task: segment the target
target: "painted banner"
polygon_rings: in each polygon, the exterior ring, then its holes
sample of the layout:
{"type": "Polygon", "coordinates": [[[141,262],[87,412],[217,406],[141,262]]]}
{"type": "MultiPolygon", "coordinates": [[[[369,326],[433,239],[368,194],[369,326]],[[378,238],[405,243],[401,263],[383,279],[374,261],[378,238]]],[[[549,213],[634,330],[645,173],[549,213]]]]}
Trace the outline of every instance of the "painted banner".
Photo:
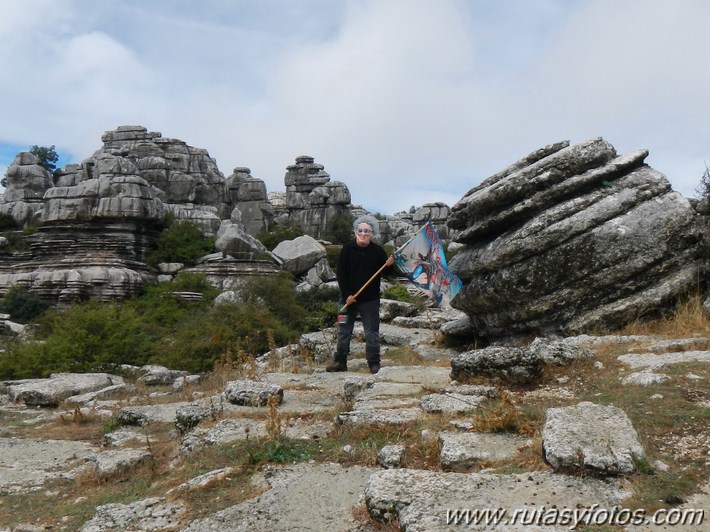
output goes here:
{"type": "Polygon", "coordinates": [[[429,295],[438,307],[445,308],[450,307],[450,302],[463,285],[460,279],[449,271],[447,265],[441,241],[431,222],[427,222],[422,229],[406,243],[393,253],[395,262],[401,271],[416,285],[429,295]]]}

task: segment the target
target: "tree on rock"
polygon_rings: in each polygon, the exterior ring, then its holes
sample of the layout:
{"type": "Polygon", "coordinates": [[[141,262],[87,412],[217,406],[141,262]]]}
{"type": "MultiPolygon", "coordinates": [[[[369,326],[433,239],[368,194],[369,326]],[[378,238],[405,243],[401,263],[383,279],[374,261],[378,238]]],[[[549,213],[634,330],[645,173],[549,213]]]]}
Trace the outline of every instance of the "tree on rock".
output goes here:
{"type": "Polygon", "coordinates": [[[53,173],[57,168],[56,164],[59,158],[54,145],[48,147],[34,145],[30,147],[30,152],[39,158],[39,165],[53,173]]]}

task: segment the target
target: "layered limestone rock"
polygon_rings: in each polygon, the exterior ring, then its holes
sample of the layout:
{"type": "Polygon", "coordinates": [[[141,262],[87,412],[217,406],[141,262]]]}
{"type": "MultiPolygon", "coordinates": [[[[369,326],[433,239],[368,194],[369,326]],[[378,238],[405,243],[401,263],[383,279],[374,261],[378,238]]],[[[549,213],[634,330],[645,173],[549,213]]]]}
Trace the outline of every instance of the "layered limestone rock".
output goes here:
{"type": "Polygon", "coordinates": [[[142,178],[153,188],[156,196],[176,219],[193,221],[202,227],[206,234],[213,236],[219,228],[221,220],[229,217],[225,199],[225,178],[218,168],[216,162],[205,149],[193,147],[181,140],[162,137],[161,133],[148,131],[143,126],[122,126],[113,131],[108,131],[102,137],[103,146],[83,163],[90,177],[135,174],[142,178]]]}
{"type": "Polygon", "coordinates": [[[465,285],[451,304],[467,313],[477,335],[490,338],[556,333],[578,333],[606,327],[617,328],[649,311],[670,308],[677,298],[698,284],[698,216],[688,200],[673,190],[664,175],[645,164],[646,150],[618,156],[613,146],[600,137],[574,145],[564,142],[542,148],[482,182],[453,206],[448,225],[457,232],[454,240],[466,246],[450,262],[450,270],[461,278],[465,285]]]}
{"type": "Polygon", "coordinates": [[[226,196],[228,204],[232,207],[230,218],[233,223],[241,223],[249,234],[256,236],[263,232],[268,230],[274,215],[274,209],[268,198],[266,186],[263,180],[252,177],[250,168],[244,167],[236,167],[226,181],[226,196]]]}
{"type": "Polygon", "coordinates": [[[18,154],[6,171],[6,175],[2,182],[5,189],[4,195],[0,199],[0,213],[12,216],[21,227],[34,223],[41,217],[44,207],[43,198],[45,191],[54,185],[51,173],[40,165],[38,157],[28,152],[18,154]]]}
{"type": "Polygon", "coordinates": [[[349,190],[344,183],[330,180],[330,176],[324,169],[323,165],[316,164],[312,156],[298,156],[294,165],[288,166],[284,181],[286,188],[286,196],[285,200],[288,218],[284,220],[282,215],[277,221],[285,226],[299,226],[305,234],[318,238],[322,238],[329,223],[336,215],[349,214],[351,198],[349,190]]]}

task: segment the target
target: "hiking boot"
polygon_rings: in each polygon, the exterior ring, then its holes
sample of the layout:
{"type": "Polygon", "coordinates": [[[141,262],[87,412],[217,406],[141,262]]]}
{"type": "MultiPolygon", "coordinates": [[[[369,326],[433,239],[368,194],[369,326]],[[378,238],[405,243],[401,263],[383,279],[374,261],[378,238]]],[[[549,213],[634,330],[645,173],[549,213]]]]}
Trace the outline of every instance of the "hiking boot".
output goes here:
{"type": "Polygon", "coordinates": [[[326,373],[327,372],[343,372],[347,371],[347,365],[346,363],[338,362],[336,361],[325,368],[326,373]]]}
{"type": "Polygon", "coordinates": [[[375,363],[368,366],[371,374],[376,374],[379,372],[380,368],[380,364],[379,363],[375,363]]]}

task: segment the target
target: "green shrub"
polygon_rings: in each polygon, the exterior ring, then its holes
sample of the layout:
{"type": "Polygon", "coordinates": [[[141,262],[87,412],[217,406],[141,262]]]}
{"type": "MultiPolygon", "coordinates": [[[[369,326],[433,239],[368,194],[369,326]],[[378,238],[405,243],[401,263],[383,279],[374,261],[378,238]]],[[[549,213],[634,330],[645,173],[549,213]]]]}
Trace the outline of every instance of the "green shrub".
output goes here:
{"type": "Polygon", "coordinates": [[[101,303],[93,301],[71,307],[65,311],[49,310],[37,322],[38,328],[37,339],[41,342],[16,342],[0,359],[0,374],[5,378],[24,378],[45,377],[54,372],[83,372],[98,371],[113,364],[124,364],[141,365],[146,363],[148,357],[149,333],[144,329],[141,316],[129,306],[110,303],[101,303]]]}
{"type": "Polygon", "coordinates": [[[297,299],[300,305],[304,307],[309,313],[309,320],[307,324],[308,329],[314,331],[326,327],[332,326],[336,322],[340,292],[338,288],[328,287],[322,287],[297,293],[297,299]]]}
{"type": "Polygon", "coordinates": [[[199,226],[192,221],[173,221],[167,217],[166,222],[167,226],[157,239],[156,248],[148,255],[147,262],[150,266],[155,266],[160,263],[180,263],[188,265],[194,265],[197,259],[214,251],[215,238],[211,237],[205,237],[199,226]]]}
{"type": "Polygon", "coordinates": [[[171,283],[167,283],[160,286],[166,291],[185,291],[198,292],[202,293],[205,298],[212,300],[219,294],[219,290],[210,283],[205,275],[201,274],[186,272],[180,272],[171,283]]]}
{"type": "Polygon", "coordinates": [[[27,323],[40,316],[48,309],[50,308],[51,304],[43,300],[37,295],[28,291],[26,287],[15,285],[7,293],[2,303],[1,307],[3,312],[10,315],[12,320],[21,323],[27,323]]]}
{"type": "Polygon", "coordinates": [[[423,310],[426,306],[426,302],[425,298],[414,296],[407,291],[406,287],[400,284],[394,284],[387,287],[383,292],[383,298],[410,303],[416,305],[419,310],[423,310]]]}
{"type": "Polygon", "coordinates": [[[300,227],[294,226],[286,227],[275,224],[270,231],[262,232],[256,238],[271,252],[280,242],[294,239],[304,234],[300,227]]]}
{"type": "Polygon", "coordinates": [[[278,345],[285,345],[295,340],[297,334],[277,319],[264,307],[251,303],[245,304],[223,303],[211,307],[200,313],[192,315],[169,333],[153,344],[150,362],[192,372],[203,372],[212,369],[216,360],[227,351],[241,351],[255,356],[269,351],[271,340],[278,345]]]}
{"type": "Polygon", "coordinates": [[[306,321],[307,312],[299,303],[294,281],[291,275],[284,271],[276,275],[267,277],[254,277],[248,280],[236,290],[238,300],[244,304],[249,304],[266,310],[278,320],[294,331],[302,330],[306,321]]]}
{"type": "Polygon", "coordinates": [[[334,216],[329,222],[324,233],[324,238],[329,241],[335,244],[344,244],[353,238],[353,227],[354,217],[347,213],[343,213],[334,216]]]}
{"type": "Polygon", "coordinates": [[[248,280],[238,291],[238,303],[213,304],[213,298],[217,291],[201,276],[183,274],[171,282],[149,287],[139,296],[119,304],[92,301],[78,304],[63,310],[49,310],[33,322],[33,342],[11,341],[0,357],[0,379],[11,379],[45,377],[54,372],[116,371],[115,366],[122,364],[140,366],[148,363],[161,364],[173,369],[201,372],[212,370],[215,361],[228,352],[240,351],[251,357],[268,352],[275,345],[280,346],[296,342],[302,333],[321,329],[327,317],[334,323],[337,292],[332,289],[315,290],[310,293],[296,293],[292,277],[284,273],[276,276],[258,277],[248,280]],[[202,292],[204,299],[200,301],[186,301],[174,293],[186,290],[202,292]]]}
{"type": "Polygon", "coordinates": [[[19,229],[19,225],[15,219],[9,214],[4,213],[0,213],[0,231],[6,231],[15,230],[19,229]]]}

